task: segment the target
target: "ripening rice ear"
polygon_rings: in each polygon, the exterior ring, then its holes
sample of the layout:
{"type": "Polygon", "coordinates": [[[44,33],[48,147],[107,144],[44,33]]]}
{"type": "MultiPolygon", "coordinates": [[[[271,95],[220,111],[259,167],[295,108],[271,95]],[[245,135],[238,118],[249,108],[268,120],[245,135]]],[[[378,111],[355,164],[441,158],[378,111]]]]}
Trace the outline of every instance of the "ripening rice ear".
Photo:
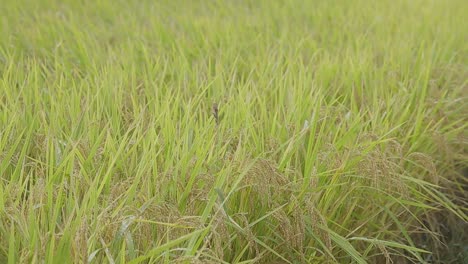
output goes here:
{"type": "Polygon", "coordinates": [[[219,113],[218,104],[216,103],[214,103],[212,107],[212,113],[215,120],[216,124],[219,124],[219,113]]]}

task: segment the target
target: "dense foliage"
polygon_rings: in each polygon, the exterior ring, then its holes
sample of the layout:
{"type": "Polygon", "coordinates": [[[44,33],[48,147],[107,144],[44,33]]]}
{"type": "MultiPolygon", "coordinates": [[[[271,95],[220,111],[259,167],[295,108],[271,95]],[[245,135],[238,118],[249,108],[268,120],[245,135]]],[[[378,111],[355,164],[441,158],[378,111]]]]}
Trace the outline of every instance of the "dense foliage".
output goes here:
{"type": "Polygon", "coordinates": [[[0,263],[343,263],[463,262],[468,260],[467,223],[467,176],[462,174],[467,162],[467,2],[462,0],[438,1],[305,0],[153,1],[3,0],[0,6],[0,263]]]}

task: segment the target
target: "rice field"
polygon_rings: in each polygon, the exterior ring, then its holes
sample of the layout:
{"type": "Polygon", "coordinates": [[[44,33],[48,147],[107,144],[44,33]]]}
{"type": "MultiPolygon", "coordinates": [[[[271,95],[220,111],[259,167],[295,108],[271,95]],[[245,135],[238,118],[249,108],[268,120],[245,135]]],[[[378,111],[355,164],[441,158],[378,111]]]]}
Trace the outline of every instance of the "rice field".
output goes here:
{"type": "Polygon", "coordinates": [[[468,21],[468,2],[461,0],[309,0],[157,0],[63,0],[2,0],[0,4],[0,263],[444,263],[468,263],[468,149],[468,21]]]}

